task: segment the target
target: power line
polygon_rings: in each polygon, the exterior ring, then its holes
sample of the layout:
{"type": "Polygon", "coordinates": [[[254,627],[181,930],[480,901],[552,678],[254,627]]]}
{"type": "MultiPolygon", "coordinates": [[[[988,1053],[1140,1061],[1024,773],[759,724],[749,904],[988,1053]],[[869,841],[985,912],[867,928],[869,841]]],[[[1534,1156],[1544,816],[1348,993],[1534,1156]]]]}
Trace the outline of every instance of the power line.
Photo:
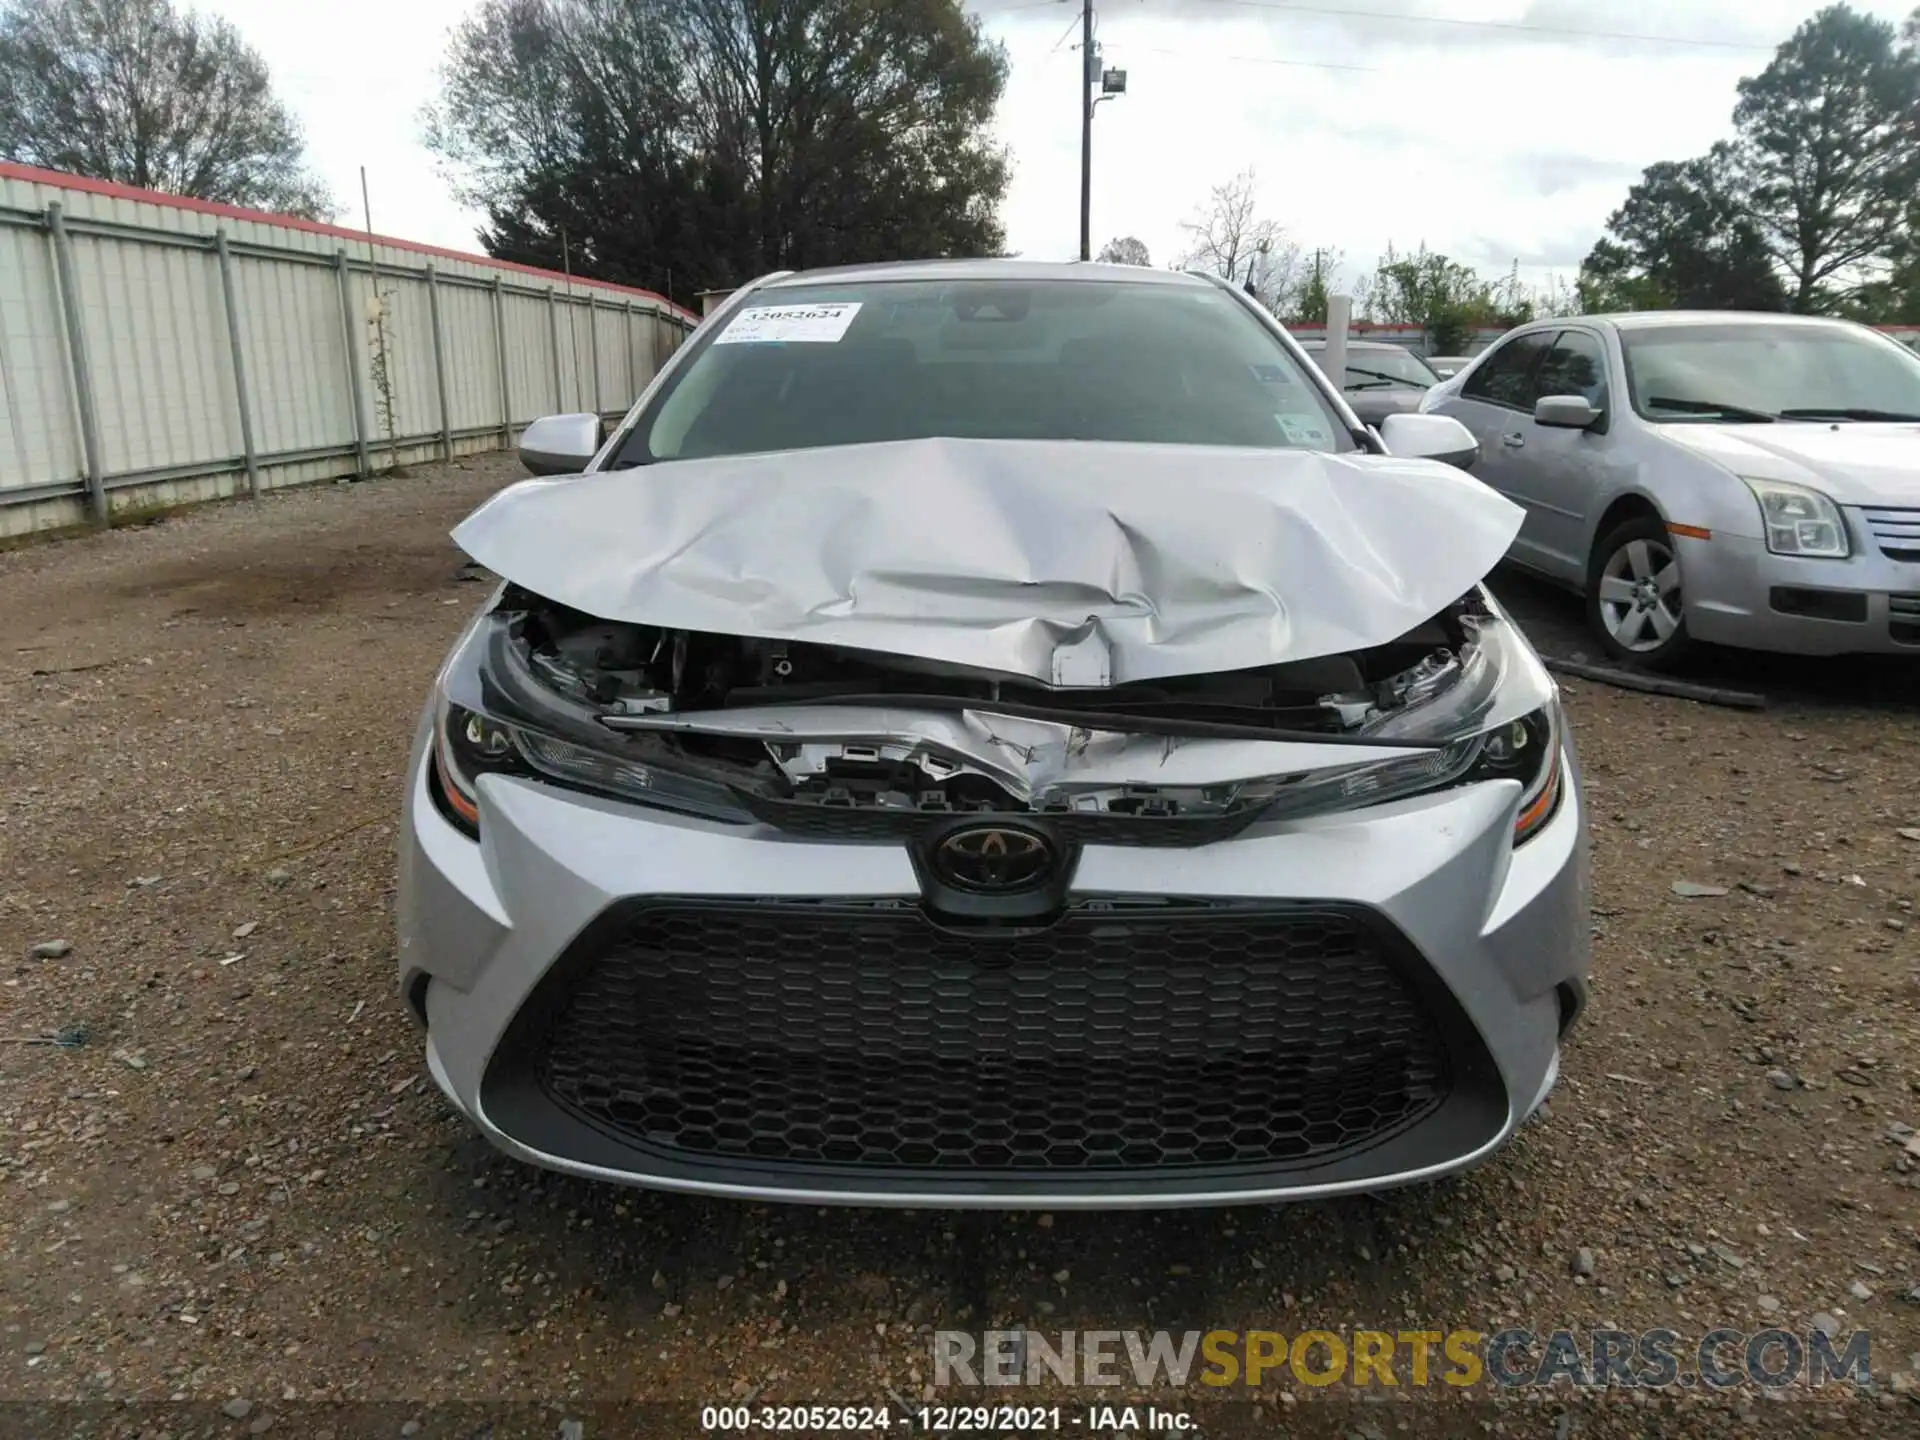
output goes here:
{"type": "Polygon", "coordinates": [[[1138,45],[1124,40],[1110,43],[1118,50],[1140,52],[1195,60],[1255,63],[1295,68],[1308,68],[1357,73],[1381,73],[1378,67],[1283,59],[1276,57],[1174,49],[1138,45]]]}
{"type": "MultiPolygon", "coordinates": [[[[1076,13],[1071,19],[1068,26],[1062,33],[1048,52],[1051,55],[1058,52],[1066,41],[1081,24],[1080,16],[1076,13]]],[[[1052,0],[1052,3],[1058,3],[1058,0],[1052,0]]]]}
{"type": "Polygon", "coordinates": [[[1370,19],[1387,22],[1419,24],[1561,36],[1590,39],[1626,41],[1753,52],[1770,51],[1774,46],[1691,37],[1584,29],[1524,22],[1469,19],[1303,3],[1298,0],[1205,0],[1236,7],[1329,16],[1370,19]]]}

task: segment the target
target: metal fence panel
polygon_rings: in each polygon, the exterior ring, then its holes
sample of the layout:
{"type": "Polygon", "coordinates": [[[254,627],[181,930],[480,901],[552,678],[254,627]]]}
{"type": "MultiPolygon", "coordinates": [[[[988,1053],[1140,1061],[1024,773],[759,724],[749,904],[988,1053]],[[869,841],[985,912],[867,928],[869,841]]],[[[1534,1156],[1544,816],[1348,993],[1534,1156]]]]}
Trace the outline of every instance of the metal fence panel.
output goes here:
{"type": "Polygon", "coordinates": [[[544,293],[538,296],[508,293],[503,302],[507,341],[509,394],[513,403],[512,418],[520,426],[540,416],[566,409],[556,382],[558,366],[554,351],[550,302],[544,293]]]}
{"type": "Polygon", "coordinates": [[[0,488],[33,489],[76,478],[83,463],[50,246],[46,235],[36,230],[0,226],[0,488]]]}
{"type": "Polygon", "coordinates": [[[100,426],[101,460],[108,475],[178,466],[239,453],[241,448],[216,256],[208,252],[97,237],[75,241],[74,272],[100,426]]]}
{"type": "Polygon", "coordinates": [[[351,402],[347,387],[348,360],[335,280],[332,270],[313,265],[236,257],[236,281],[259,446],[264,455],[346,445],[352,442],[351,402]]]}
{"type": "Polygon", "coordinates": [[[499,377],[493,333],[492,295],[488,290],[442,283],[441,290],[442,321],[446,334],[443,341],[447,356],[450,423],[454,430],[481,428],[497,424],[501,413],[499,377]]]}
{"type": "Polygon", "coordinates": [[[0,537],[109,512],[217,498],[499,446],[538,415],[576,409],[623,412],[697,317],[645,292],[313,224],[0,163],[0,537]]]}

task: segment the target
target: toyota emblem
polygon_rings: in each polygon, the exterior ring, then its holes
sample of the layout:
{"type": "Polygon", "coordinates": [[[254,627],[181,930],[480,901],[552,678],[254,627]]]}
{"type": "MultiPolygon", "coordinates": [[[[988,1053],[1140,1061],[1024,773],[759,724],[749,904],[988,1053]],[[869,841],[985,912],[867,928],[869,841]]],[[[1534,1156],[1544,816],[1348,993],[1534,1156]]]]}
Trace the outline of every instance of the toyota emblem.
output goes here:
{"type": "Polygon", "coordinates": [[[1055,848],[1046,837],[1025,829],[984,825],[958,829],[941,840],[934,853],[935,866],[943,880],[959,889],[980,892],[1008,892],[1028,888],[1047,877],[1055,866],[1055,848]]]}

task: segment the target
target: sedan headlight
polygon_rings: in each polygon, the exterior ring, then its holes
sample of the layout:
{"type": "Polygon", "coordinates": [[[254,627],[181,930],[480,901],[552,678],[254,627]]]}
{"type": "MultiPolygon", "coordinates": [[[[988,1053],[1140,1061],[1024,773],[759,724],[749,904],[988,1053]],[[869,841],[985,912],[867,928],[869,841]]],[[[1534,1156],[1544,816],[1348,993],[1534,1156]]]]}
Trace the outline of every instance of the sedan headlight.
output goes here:
{"type": "Polygon", "coordinates": [[[1513,829],[1516,846],[1538,832],[1556,813],[1562,797],[1563,722],[1557,685],[1504,611],[1483,591],[1481,598],[1489,613],[1463,621],[1471,633],[1458,674],[1423,697],[1417,683],[1408,703],[1363,726],[1360,733],[1387,746],[1397,739],[1441,744],[1414,754],[1311,773],[1283,786],[1269,814],[1274,818],[1289,818],[1372,805],[1453,786],[1502,779],[1517,780],[1523,787],[1513,829]]]}
{"type": "Polygon", "coordinates": [[[433,744],[433,792],[443,814],[459,828],[474,836],[478,834],[479,816],[477,782],[482,773],[521,770],[511,731],[477,712],[451,703],[443,689],[436,690],[433,744]]]}
{"type": "Polygon", "coordinates": [[[1522,795],[1514,826],[1514,845],[1522,844],[1547,823],[1557,811],[1561,795],[1562,749],[1560,706],[1556,700],[1529,715],[1498,727],[1486,735],[1476,766],[1467,779],[1516,779],[1522,783],[1522,795]]]}
{"type": "Polygon", "coordinates": [[[622,737],[600,726],[593,711],[543,688],[516,662],[502,629],[490,615],[479,622],[451,657],[435,683],[431,787],[441,815],[471,836],[479,836],[479,779],[488,773],[536,779],[710,819],[742,824],[750,819],[727,784],[697,773],[698,763],[669,752],[659,739],[622,737]]]}
{"type": "Polygon", "coordinates": [[[1760,506],[1768,551],[1776,554],[1820,558],[1846,558],[1851,554],[1847,531],[1838,508],[1828,496],[1810,488],[1792,483],[1742,477],[1760,506]]]}
{"type": "Polygon", "coordinates": [[[1512,836],[1515,846],[1530,838],[1555,815],[1561,796],[1561,717],[1557,699],[1534,711],[1438,748],[1387,760],[1305,774],[1285,784],[1263,816],[1270,820],[1299,818],[1375,805],[1455,786],[1495,780],[1518,780],[1523,787],[1512,836]]]}

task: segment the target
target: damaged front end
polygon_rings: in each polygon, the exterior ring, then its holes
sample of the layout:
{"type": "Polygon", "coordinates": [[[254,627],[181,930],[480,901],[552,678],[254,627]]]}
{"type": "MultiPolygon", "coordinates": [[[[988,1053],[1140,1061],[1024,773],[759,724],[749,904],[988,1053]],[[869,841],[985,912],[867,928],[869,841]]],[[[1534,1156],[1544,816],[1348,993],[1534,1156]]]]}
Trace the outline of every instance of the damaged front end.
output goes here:
{"type": "Polygon", "coordinates": [[[1562,735],[1555,685],[1508,619],[1480,586],[1397,639],[1367,648],[1243,669],[1122,684],[1055,684],[920,656],[603,621],[508,585],[449,660],[436,691],[434,793],[442,814],[477,835],[481,776],[512,775],[714,821],[845,840],[905,838],[947,818],[1037,818],[1068,842],[1190,847],[1229,838],[1252,827],[1354,809],[1462,784],[1517,781],[1516,844],[1549,820],[1560,800],[1562,735]]]}

